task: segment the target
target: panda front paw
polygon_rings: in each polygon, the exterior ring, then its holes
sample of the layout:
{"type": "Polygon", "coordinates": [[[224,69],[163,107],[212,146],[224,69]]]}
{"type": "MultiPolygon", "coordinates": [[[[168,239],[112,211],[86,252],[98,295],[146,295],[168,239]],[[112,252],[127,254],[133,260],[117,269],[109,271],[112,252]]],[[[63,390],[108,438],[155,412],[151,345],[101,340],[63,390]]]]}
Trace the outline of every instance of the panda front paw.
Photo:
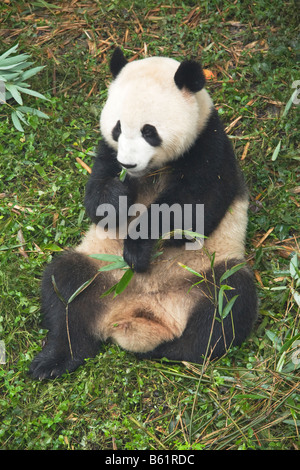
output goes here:
{"type": "Polygon", "coordinates": [[[150,240],[146,240],[140,239],[134,240],[130,238],[124,239],[124,250],[123,255],[124,259],[127,263],[135,272],[140,273],[146,272],[148,270],[150,263],[152,251],[152,243],[150,240]]]}
{"type": "Polygon", "coordinates": [[[127,211],[127,203],[130,207],[134,200],[134,192],[127,183],[120,181],[119,177],[115,177],[110,182],[109,187],[101,188],[98,181],[90,180],[87,185],[84,202],[87,215],[89,216],[92,222],[97,224],[106,215],[107,209],[106,205],[111,205],[115,208],[117,217],[121,211],[122,212],[127,211]],[[119,199],[123,196],[123,200],[119,199]]]}

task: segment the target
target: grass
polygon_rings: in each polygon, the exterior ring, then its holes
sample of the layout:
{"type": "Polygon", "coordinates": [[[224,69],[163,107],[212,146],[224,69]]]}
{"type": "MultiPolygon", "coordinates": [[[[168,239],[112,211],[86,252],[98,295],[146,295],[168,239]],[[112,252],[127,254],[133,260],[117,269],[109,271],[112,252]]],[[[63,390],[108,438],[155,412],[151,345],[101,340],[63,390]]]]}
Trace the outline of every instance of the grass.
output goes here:
{"type": "Polygon", "coordinates": [[[292,85],[299,77],[296,2],[204,1],[199,2],[181,1],[163,2],[122,0],[61,2],[49,3],[38,1],[3,2],[1,7],[0,53],[19,42],[18,52],[30,54],[36,65],[46,67],[31,80],[32,88],[45,95],[49,102],[26,96],[25,105],[37,108],[49,115],[48,121],[29,115],[25,133],[17,132],[10,119],[11,110],[0,105],[0,207],[0,280],[0,338],[6,346],[6,362],[0,368],[0,445],[2,449],[117,449],[121,450],[238,449],[282,450],[299,448],[300,405],[299,400],[299,366],[296,362],[299,345],[299,271],[297,264],[299,253],[299,206],[300,178],[297,130],[299,126],[299,105],[286,106],[295,90],[292,85]],[[255,274],[260,301],[260,318],[251,337],[240,350],[232,349],[226,357],[202,367],[186,363],[176,364],[142,361],[114,346],[107,346],[92,360],[72,374],[49,383],[34,382],[26,375],[30,362],[41,346],[46,332],[40,330],[39,283],[43,268],[55,253],[78,242],[88,225],[82,202],[88,174],[76,160],[77,156],[91,167],[94,148],[99,139],[98,120],[109,80],[108,57],[116,44],[122,46],[129,58],[160,54],[181,60],[185,57],[201,58],[204,67],[215,74],[207,86],[223,119],[250,188],[251,205],[246,254],[255,274]]]}

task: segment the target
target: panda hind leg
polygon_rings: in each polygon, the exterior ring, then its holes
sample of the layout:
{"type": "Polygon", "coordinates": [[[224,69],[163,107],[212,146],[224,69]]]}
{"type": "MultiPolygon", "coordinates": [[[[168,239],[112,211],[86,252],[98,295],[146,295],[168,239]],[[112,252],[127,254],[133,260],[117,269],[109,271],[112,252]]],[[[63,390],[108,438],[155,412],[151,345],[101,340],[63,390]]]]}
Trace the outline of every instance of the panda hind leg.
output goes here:
{"type": "Polygon", "coordinates": [[[101,344],[100,340],[93,331],[93,326],[96,322],[96,318],[101,314],[101,308],[99,292],[101,288],[99,276],[96,276],[98,271],[97,266],[86,255],[72,251],[63,254],[54,259],[45,269],[42,282],[42,301],[43,327],[48,330],[47,340],[43,349],[32,361],[29,372],[34,379],[52,379],[61,375],[66,372],[72,372],[89,357],[94,357],[98,352],[101,344]],[[75,297],[66,308],[66,301],[87,281],[95,277],[89,286],[75,297]]]}
{"type": "MultiPolygon", "coordinates": [[[[241,262],[232,260],[226,268],[222,262],[214,268],[214,276],[211,271],[206,273],[207,282],[201,284],[204,295],[199,303],[193,309],[183,334],[174,340],[163,343],[149,353],[139,355],[140,358],[148,358],[157,359],[165,357],[170,360],[202,363],[204,357],[212,359],[225,355],[231,346],[239,346],[246,340],[250,333],[257,316],[257,297],[252,272],[245,266],[223,282],[230,286],[233,290],[226,290],[226,297],[223,302],[223,308],[233,296],[238,295],[229,314],[221,320],[218,311],[218,303],[216,299],[212,299],[213,285],[220,286],[220,278],[226,270],[241,262]]],[[[216,293],[218,299],[219,286],[216,293]]]]}

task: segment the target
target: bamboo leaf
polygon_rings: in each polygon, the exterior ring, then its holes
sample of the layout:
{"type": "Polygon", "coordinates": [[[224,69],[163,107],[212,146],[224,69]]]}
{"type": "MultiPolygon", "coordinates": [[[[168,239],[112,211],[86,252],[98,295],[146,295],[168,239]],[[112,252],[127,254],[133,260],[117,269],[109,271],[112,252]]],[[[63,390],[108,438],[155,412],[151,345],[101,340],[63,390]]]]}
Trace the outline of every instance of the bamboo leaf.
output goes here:
{"type": "Polygon", "coordinates": [[[59,290],[56,283],[54,275],[52,275],[51,278],[53,287],[56,294],[61,301],[66,307],[67,305],[67,303],[59,291],[59,290]]]}
{"type": "Polygon", "coordinates": [[[26,54],[27,53],[23,53],[21,54],[15,55],[11,57],[0,58],[0,68],[2,68],[2,66],[13,65],[24,63],[30,58],[30,55],[26,54]]]}
{"type": "Polygon", "coordinates": [[[266,335],[272,342],[275,348],[279,351],[280,351],[281,347],[281,340],[275,333],[270,330],[266,330],[266,335]]]}
{"type": "Polygon", "coordinates": [[[29,84],[23,81],[19,80],[18,81],[14,81],[14,85],[18,87],[20,87],[29,88],[30,86],[29,84]]]}
{"type": "Polygon", "coordinates": [[[92,254],[94,255],[89,255],[90,257],[98,260],[110,262],[123,261],[123,257],[118,255],[106,254],[92,254]]]}
{"type": "Polygon", "coordinates": [[[85,282],[72,294],[68,300],[67,304],[69,304],[81,293],[94,281],[98,274],[98,271],[92,278],[85,282]]]}
{"type": "Polygon", "coordinates": [[[120,171],[120,175],[119,178],[121,182],[125,182],[124,181],[126,177],[127,171],[127,169],[123,168],[121,172],[120,171]]]}
{"type": "Polygon", "coordinates": [[[197,238],[208,238],[203,234],[202,234],[189,230],[182,230],[183,235],[188,237],[197,238]]]}
{"type": "Polygon", "coordinates": [[[115,293],[114,297],[115,296],[119,294],[125,290],[132,278],[134,274],[134,271],[130,268],[128,269],[127,269],[119,282],[116,286],[115,293]]]}
{"type": "Polygon", "coordinates": [[[291,259],[290,263],[289,270],[291,277],[295,279],[300,278],[300,272],[298,266],[298,254],[296,253],[295,252],[291,259]]]}
{"type": "Polygon", "coordinates": [[[163,251],[159,251],[161,252],[157,252],[151,256],[151,260],[153,260],[162,255],[163,253],[163,251]]]}
{"type": "Polygon", "coordinates": [[[19,65],[24,63],[25,62],[20,62],[15,64],[11,64],[1,65],[0,63],[0,70],[9,70],[14,68],[18,68],[19,65]]]}
{"type": "Polygon", "coordinates": [[[123,261],[119,261],[112,263],[109,264],[104,266],[99,269],[99,272],[112,271],[110,270],[121,269],[129,266],[127,264],[123,259],[123,261]]]}
{"type": "Polygon", "coordinates": [[[42,5],[42,6],[47,8],[50,9],[60,9],[63,7],[55,4],[53,4],[49,3],[44,0],[38,0],[40,1],[34,3],[41,4],[38,6],[42,5]]]}
{"type": "Polygon", "coordinates": [[[22,74],[21,80],[27,80],[29,78],[33,76],[43,69],[46,66],[38,66],[26,71],[22,74]]]}
{"type": "Polygon", "coordinates": [[[295,290],[295,289],[291,287],[291,291],[294,299],[298,306],[299,308],[300,306],[300,293],[295,290]]]}
{"type": "Polygon", "coordinates": [[[283,352],[288,350],[296,341],[300,339],[300,333],[297,334],[285,342],[281,348],[280,347],[279,354],[280,354],[284,353],[283,352]]]}
{"type": "Polygon", "coordinates": [[[7,57],[11,54],[15,52],[17,50],[18,46],[18,44],[16,44],[16,45],[12,47],[7,51],[0,56],[0,63],[7,57]]]}
{"type": "Polygon", "coordinates": [[[24,115],[20,110],[16,109],[16,113],[18,117],[24,124],[28,125],[28,122],[26,120],[24,115]]]}
{"type": "Polygon", "coordinates": [[[215,256],[215,252],[210,256],[210,261],[212,271],[214,268],[215,256]]]}
{"type": "Polygon", "coordinates": [[[286,105],[284,111],[282,115],[282,118],[284,118],[288,113],[299,91],[296,89],[291,96],[286,105]]]}
{"type": "Polygon", "coordinates": [[[23,101],[21,95],[15,85],[11,84],[12,83],[8,83],[5,85],[7,90],[11,93],[12,97],[15,99],[18,104],[22,105],[23,103],[23,101]]]}
{"type": "Polygon", "coordinates": [[[120,281],[112,286],[99,297],[102,298],[114,292],[114,297],[115,297],[125,290],[133,276],[134,275],[134,271],[130,268],[125,271],[125,272],[120,281]]]}
{"type": "Polygon", "coordinates": [[[191,286],[188,290],[187,292],[189,293],[194,287],[200,284],[205,281],[205,278],[201,279],[200,281],[198,281],[191,286]]]}
{"type": "Polygon", "coordinates": [[[26,94],[49,101],[49,99],[45,97],[45,96],[40,93],[33,90],[18,86],[18,85],[15,86],[19,89],[18,90],[26,94]]]}
{"type": "Polygon", "coordinates": [[[245,261],[244,263],[241,263],[234,266],[228,270],[222,275],[220,279],[220,283],[221,283],[229,277],[233,275],[234,273],[238,271],[246,265],[245,261]]]}
{"type": "Polygon", "coordinates": [[[23,132],[24,132],[24,130],[18,117],[15,111],[14,110],[11,114],[11,116],[14,126],[18,131],[23,132]]]}
{"type": "Polygon", "coordinates": [[[35,63],[33,62],[29,62],[30,61],[26,62],[21,62],[17,64],[13,67],[13,72],[23,73],[24,70],[28,68],[35,63]]]}
{"type": "Polygon", "coordinates": [[[226,305],[222,311],[222,314],[220,314],[222,319],[225,319],[232,309],[235,302],[238,297],[238,295],[234,295],[226,305]]]}
{"type": "Polygon", "coordinates": [[[276,367],[276,371],[280,373],[281,372],[285,362],[286,355],[286,351],[284,351],[281,355],[279,359],[276,367]]]}
{"type": "Polygon", "coordinates": [[[281,146],[281,140],[276,147],[274,151],[271,159],[272,161],[276,161],[277,158],[279,154],[281,146]]]}
{"type": "Polygon", "coordinates": [[[101,294],[100,298],[102,298],[110,294],[115,291],[116,287],[119,284],[117,283],[112,286],[106,291],[102,294],[101,294]]]}
{"type": "Polygon", "coordinates": [[[24,106],[20,106],[16,109],[22,112],[30,114],[35,115],[42,118],[49,119],[49,116],[41,111],[31,107],[24,106]]]}
{"type": "Polygon", "coordinates": [[[229,286],[225,285],[222,285],[220,288],[218,296],[218,310],[221,318],[223,318],[223,309],[224,291],[227,290],[233,290],[233,288],[229,286]]]}
{"type": "Polygon", "coordinates": [[[178,265],[185,269],[189,272],[199,277],[203,278],[203,275],[199,273],[191,268],[179,262],[178,261],[178,265]]]}
{"type": "Polygon", "coordinates": [[[4,82],[11,81],[15,81],[13,80],[19,76],[19,72],[10,72],[2,71],[0,75],[0,80],[4,82]]]}

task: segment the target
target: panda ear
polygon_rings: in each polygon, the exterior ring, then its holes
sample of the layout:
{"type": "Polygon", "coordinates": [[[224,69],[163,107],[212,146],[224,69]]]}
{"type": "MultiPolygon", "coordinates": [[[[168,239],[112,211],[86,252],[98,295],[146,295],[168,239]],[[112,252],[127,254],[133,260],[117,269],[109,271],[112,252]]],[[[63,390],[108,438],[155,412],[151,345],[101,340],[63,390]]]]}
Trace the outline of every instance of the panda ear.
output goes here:
{"type": "Polygon", "coordinates": [[[119,73],[122,69],[127,63],[127,61],[124,56],[122,51],[120,48],[116,48],[111,58],[110,63],[110,70],[112,74],[113,78],[116,78],[119,73]]]}
{"type": "Polygon", "coordinates": [[[204,87],[205,83],[205,77],[201,66],[198,62],[190,60],[186,60],[181,63],[176,72],[174,78],[175,83],[179,89],[185,88],[194,93],[200,91],[204,87]]]}

